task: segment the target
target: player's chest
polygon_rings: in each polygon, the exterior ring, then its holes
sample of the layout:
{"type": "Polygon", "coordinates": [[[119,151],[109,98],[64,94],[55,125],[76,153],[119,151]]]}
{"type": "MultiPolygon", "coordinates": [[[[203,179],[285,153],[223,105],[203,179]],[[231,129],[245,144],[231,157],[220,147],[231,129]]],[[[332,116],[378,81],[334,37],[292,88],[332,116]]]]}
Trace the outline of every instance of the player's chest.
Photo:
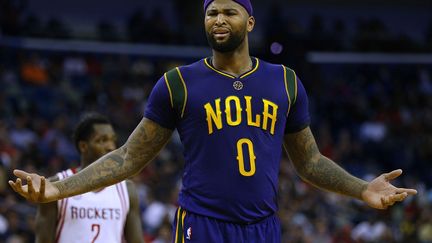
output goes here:
{"type": "MultiPolygon", "coordinates": [[[[277,80],[268,78],[264,75],[258,78],[240,79],[214,78],[212,79],[206,79],[188,84],[188,92],[185,113],[199,116],[207,112],[207,107],[211,106],[216,112],[220,111],[223,112],[227,111],[240,112],[249,112],[253,111],[261,113],[267,109],[277,109],[283,113],[288,107],[287,101],[287,96],[283,80],[277,80]]],[[[248,115],[254,115],[251,113],[248,115]]]]}
{"type": "Polygon", "coordinates": [[[210,135],[214,131],[228,126],[232,127],[244,125],[261,128],[274,134],[274,125],[276,121],[283,120],[287,112],[288,106],[288,101],[283,80],[275,80],[263,78],[256,79],[221,79],[207,80],[204,82],[197,82],[188,87],[188,93],[184,119],[190,124],[201,125],[210,135]]]}

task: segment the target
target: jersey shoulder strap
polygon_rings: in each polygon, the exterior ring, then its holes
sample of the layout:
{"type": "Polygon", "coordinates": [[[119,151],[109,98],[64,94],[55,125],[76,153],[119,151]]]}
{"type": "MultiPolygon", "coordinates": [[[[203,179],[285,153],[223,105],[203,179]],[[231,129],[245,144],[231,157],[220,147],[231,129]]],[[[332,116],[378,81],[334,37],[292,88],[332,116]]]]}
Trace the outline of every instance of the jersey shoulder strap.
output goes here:
{"type": "Polygon", "coordinates": [[[283,66],[284,72],[284,79],[286,91],[288,97],[289,103],[289,109],[295,104],[297,97],[297,76],[294,70],[291,69],[285,66],[283,66]]]}
{"type": "Polygon", "coordinates": [[[172,107],[176,112],[179,117],[182,118],[184,114],[187,98],[187,92],[186,85],[180,70],[178,67],[175,68],[169,71],[164,74],[165,81],[169,91],[171,104],[172,107]]]}

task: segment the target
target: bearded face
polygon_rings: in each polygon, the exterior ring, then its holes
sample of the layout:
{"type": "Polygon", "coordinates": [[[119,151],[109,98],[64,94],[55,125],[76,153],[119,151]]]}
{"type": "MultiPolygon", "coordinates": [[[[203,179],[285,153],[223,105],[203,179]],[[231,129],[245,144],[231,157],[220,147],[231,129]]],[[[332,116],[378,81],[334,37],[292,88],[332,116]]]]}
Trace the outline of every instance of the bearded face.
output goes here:
{"type": "Polygon", "coordinates": [[[215,50],[222,53],[226,53],[235,51],[243,42],[247,33],[245,24],[243,27],[236,31],[228,28],[218,27],[213,28],[209,31],[206,31],[207,40],[211,48],[215,50]]]}
{"type": "Polygon", "coordinates": [[[210,46],[215,51],[223,53],[232,52],[239,48],[244,42],[248,33],[253,29],[254,23],[254,18],[249,16],[248,12],[240,5],[234,1],[228,0],[216,0],[211,3],[206,11],[205,18],[205,27],[207,39],[210,46]]]}

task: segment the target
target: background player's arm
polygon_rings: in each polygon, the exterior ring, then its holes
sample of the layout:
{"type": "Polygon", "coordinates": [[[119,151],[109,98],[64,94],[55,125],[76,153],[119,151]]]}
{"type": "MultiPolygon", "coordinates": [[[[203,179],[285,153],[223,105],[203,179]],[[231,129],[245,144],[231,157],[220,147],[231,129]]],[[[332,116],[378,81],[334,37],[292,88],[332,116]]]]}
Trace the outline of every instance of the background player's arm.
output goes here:
{"type": "Polygon", "coordinates": [[[328,190],[360,199],[362,199],[362,193],[367,187],[368,183],[358,178],[351,175],[346,171],[331,160],[321,154],[316,143],[312,133],[309,127],[306,128],[296,133],[286,134],[284,138],[284,147],[293,163],[298,173],[302,179],[322,189],[328,190]]]}
{"type": "MultiPolygon", "coordinates": [[[[55,242],[56,228],[58,208],[57,207],[57,201],[56,201],[45,204],[39,204],[38,207],[36,216],[35,242],[38,243],[48,243],[55,242]]],[[[56,176],[48,179],[48,180],[54,182],[52,181],[57,181],[60,179],[56,176]]]]}
{"type": "Polygon", "coordinates": [[[139,205],[139,201],[135,186],[132,181],[126,180],[128,190],[130,205],[129,212],[127,216],[124,232],[124,235],[128,243],[142,243],[144,242],[141,223],[140,216],[139,205]]]}
{"type": "Polygon", "coordinates": [[[36,222],[35,243],[48,243],[55,242],[56,229],[57,211],[57,201],[44,204],[39,204],[36,216],[36,222]]]}

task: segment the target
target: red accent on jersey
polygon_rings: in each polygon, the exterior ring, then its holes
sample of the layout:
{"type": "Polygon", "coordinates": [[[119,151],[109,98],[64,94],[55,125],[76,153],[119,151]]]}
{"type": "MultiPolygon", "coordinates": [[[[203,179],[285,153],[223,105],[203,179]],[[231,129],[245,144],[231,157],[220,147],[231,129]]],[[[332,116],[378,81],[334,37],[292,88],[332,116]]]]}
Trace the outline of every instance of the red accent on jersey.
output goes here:
{"type": "Polygon", "coordinates": [[[64,224],[65,219],[66,215],[66,210],[68,202],[68,198],[65,198],[67,199],[63,199],[65,200],[64,207],[62,210],[61,221],[59,225],[60,225],[58,229],[57,234],[55,241],[56,242],[58,242],[60,238],[60,234],[61,235],[64,224]]]}

